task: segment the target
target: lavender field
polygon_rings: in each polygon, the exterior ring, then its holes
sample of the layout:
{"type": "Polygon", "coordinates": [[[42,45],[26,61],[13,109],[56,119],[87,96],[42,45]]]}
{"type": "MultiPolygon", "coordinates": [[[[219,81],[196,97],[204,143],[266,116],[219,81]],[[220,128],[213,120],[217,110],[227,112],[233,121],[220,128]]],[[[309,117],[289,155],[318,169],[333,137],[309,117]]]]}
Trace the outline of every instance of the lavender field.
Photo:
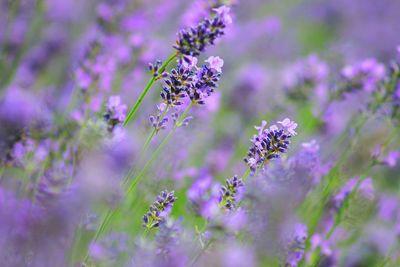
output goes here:
{"type": "Polygon", "coordinates": [[[270,267],[400,267],[400,0],[9,0],[0,0],[0,267],[105,267],[109,266],[138,267],[270,267]]]}

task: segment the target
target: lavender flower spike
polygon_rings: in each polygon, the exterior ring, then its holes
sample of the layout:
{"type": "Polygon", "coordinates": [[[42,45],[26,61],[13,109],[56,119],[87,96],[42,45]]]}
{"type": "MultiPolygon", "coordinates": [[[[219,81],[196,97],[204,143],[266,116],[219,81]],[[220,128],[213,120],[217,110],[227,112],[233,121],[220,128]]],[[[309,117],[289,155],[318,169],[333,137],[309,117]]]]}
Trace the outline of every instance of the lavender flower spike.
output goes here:
{"type": "Polygon", "coordinates": [[[220,201],[220,206],[225,208],[228,210],[232,210],[235,208],[239,191],[240,188],[244,186],[243,182],[241,178],[238,178],[235,174],[235,176],[231,178],[226,180],[226,185],[221,187],[221,189],[220,194],[221,192],[220,201]]]}
{"type": "Polygon", "coordinates": [[[116,126],[122,124],[125,119],[126,116],[127,106],[123,104],[121,104],[121,100],[120,96],[110,96],[110,97],[107,104],[107,109],[104,115],[104,118],[108,125],[108,126],[109,131],[112,131],[115,127],[116,126]]]}
{"type": "Polygon", "coordinates": [[[159,227],[160,223],[164,221],[169,214],[172,208],[173,204],[176,200],[177,199],[174,194],[174,191],[169,192],[167,191],[162,191],[157,197],[156,201],[150,206],[149,210],[143,217],[143,226],[147,228],[148,229],[159,227]]]}
{"type": "Polygon", "coordinates": [[[255,126],[256,130],[258,130],[258,134],[253,136],[252,143],[249,149],[247,156],[244,160],[249,167],[252,173],[253,173],[259,168],[264,166],[269,160],[280,157],[280,154],[285,153],[290,143],[289,139],[293,136],[297,134],[295,130],[297,127],[297,123],[287,118],[282,121],[278,121],[278,125],[273,125],[268,129],[266,129],[266,123],[264,120],[260,126],[255,126]]]}
{"type": "Polygon", "coordinates": [[[217,14],[214,18],[210,19],[207,18],[201,21],[197,26],[182,30],[178,34],[178,38],[174,47],[178,52],[180,54],[184,55],[197,56],[204,51],[207,46],[213,45],[216,39],[224,35],[224,30],[228,24],[232,24],[232,19],[229,14],[230,8],[225,6],[218,7],[220,8],[213,9],[217,14]]]}
{"type": "Polygon", "coordinates": [[[306,225],[302,224],[296,224],[292,238],[292,239],[289,243],[288,249],[287,253],[288,253],[286,261],[285,266],[290,267],[297,267],[304,255],[305,243],[308,236],[308,230],[306,225]]]}

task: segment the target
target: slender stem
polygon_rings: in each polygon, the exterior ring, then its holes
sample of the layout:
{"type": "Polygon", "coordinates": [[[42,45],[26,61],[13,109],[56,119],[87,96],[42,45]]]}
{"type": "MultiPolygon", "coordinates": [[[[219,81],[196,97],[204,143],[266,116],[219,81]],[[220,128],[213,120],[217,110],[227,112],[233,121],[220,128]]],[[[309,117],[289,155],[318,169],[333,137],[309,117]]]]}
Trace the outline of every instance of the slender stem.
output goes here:
{"type": "Polygon", "coordinates": [[[173,135],[175,131],[175,128],[173,128],[170,132],[164,139],[157,148],[152,155],[138,175],[136,176],[134,181],[132,183],[127,192],[129,194],[135,189],[137,185],[141,180],[143,176],[146,172],[147,170],[153,162],[158,156],[161,151],[169,141],[170,139],[173,135]]]}
{"type": "Polygon", "coordinates": [[[42,29],[41,27],[44,21],[43,13],[45,10],[45,5],[43,0],[37,0],[35,7],[35,14],[29,26],[29,31],[24,39],[22,44],[17,53],[15,59],[11,62],[10,67],[0,80],[0,91],[7,87],[13,80],[18,69],[19,64],[28,50],[31,44],[37,36],[39,36],[40,32],[42,29]]]}
{"type": "Polygon", "coordinates": [[[141,152],[141,155],[143,155],[143,153],[147,151],[149,145],[153,138],[156,134],[158,129],[154,128],[153,129],[147,138],[144,144],[143,148],[141,152]]]}
{"type": "Polygon", "coordinates": [[[146,227],[143,233],[143,238],[146,239],[147,239],[150,233],[150,229],[146,227]]]}
{"type": "MultiPolygon", "coordinates": [[[[129,112],[123,124],[125,126],[129,125],[128,124],[133,118],[148,92],[152,86],[156,79],[156,78],[157,77],[153,76],[152,77],[148,82],[146,86],[140,95],[138,99],[132,108],[129,112]]],[[[161,65],[160,69],[160,73],[162,73],[169,64],[176,59],[177,55],[178,54],[174,53],[161,65]]]]}
{"type": "Polygon", "coordinates": [[[244,174],[243,173],[242,180],[244,180],[245,181],[249,176],[251,172],[251,170],[249,167],[244,174]]]}
{"type": "MultiPolygon", "coordinates": [[[[138,159],[137,161],[140,162],[142,161],[142,156],[146,154],[148,148],[155,135],[157,134],[159,130],[155,128],[153,128],[153,129],[147,138],[144,144],[138,159]]],[[[122,185],[124,188],[126,184],[127,185],[128,182],[130,177],[135,176],[134,167],[133,165],[129,170],[126,176],[124,177],[122,185]]],[[[166,115],[169,108],[169,106],[168,104],[164,111],[161,115],[160,119],[162,120],[166,115]]]]}
{"type": "Polygon", "coordinates": [[[190,102],[190,103],[186,109],[184,111],[179,117],[176,122],[174,127],[175,129],[183,125],[182,124],[182,123],[189,111],[192,107],[193,106],[193,102],[190,102]]]}
{"type": "MultiPolygon", "coordinates": [[[[152,140],[152,139],[158,132],[160,130],[156,128],[158,127],[154,127],[151,133],[146,140],[144,144],[143,148],[141,152],[141,156],[142,155],[147,151],[149,145],[152,140]]],[[[160,120],[163,120],[167,113],[169,109],[170,105],[168,104],[165,108],[163,112],[160,117],[160,120]]]]}
{"type": "MultiPolygon", "coordinates": [[[[153,161],[156,159],[162,150],[168,143],[178,127],[180,127],[187,114],[193,105],[192,101],[185,110],[180,116],[177,120],[173,128],[169,133],[163,140],[156,149],[153,153],[150,159],[148,160],[143,168],[134,180],[127,191],[128,198],[126,202],[130,204],[132,195],[131,193],[134,191],[153,161]]],[[[94,237],[94,240],[97,240],[101,236],[118,212],[120,212],[122,208],[118,208],[113,210],[109,210],[103,220],[94,237]]],[[[131,169],[128,174],[125,180],[128,181],[133,171],[131,169]]],[[[89,256],[87,253],[83,262],[87,262],[89,256]]]]}
{"type": "MultiPolygon", "coordinates": [[[[193,266],[202,254],[212,243],[212,240],[209,240],[199,253],[193,258],[189,266],[193,266]]],[[[248,178],[251,172],[251,170],[249,167],[242,176],[242,179],[245,180],[248,178]]],[[[203,232],[205,232],[207,225],[208,222],[207,221],[204,227],[203,232]]],[[[240,206],[242,202],[240,201],[238,204],[238,206],[240,206]]]]}
{"type": "Polygon", "coordinates": [[[2,178],[5,168],[4,166],[0,166],[0,183],[2,180],[2,178]]]}
{"type": "Polygon", "coordinates": [[[147,170],[150,166],[158,157],[163,148],[169,143],[169,141],[174,134],[177,128],[180,127],[187,114],[193,105],[192,101],[185,110],[179,117],[176,122],[173,128],[169,133],[163,140],[154,152],[151,157],[140,172],[132,183],[129,189],[128,190],[128,195],[130,195],[135,189],[138,183],[140,182],[147,170]]]}
{"type": "Polygon", "coordinates": [[[212,243],[212,240],[209,240],[206,244],[195,256],[190,263],[189,266],[193,266],[204,252],[205,252],[212,243]]]}
{"type": "MultiPolygon", "coordinates": [[[[120,209],[119,208],[112,210],[108,210],[108,211],[103,220],[100,226],[96,232],[93,238],[93,241],[97,241],[98,239],[105,230],[107,226],[119,211],[120,209]]],[[[86,254],[83,262],[86,264],[89,258],[89,253],[87,252],[86,254]]]]}
{"type": "MultiPolygon", "coordinates": [[[[118,209],[108,210],[108,211],[101,224],[98,230],[97,230],[93,239],[95,241],[100,237],[107,227],[109,223],[110,223],[120,210],[120,208],[116,208],[118,209]]],[[[141,155],[145,154],[152,140],[156,134],[158,132],[156,128],[154,128],[146,140],[140,154],[141,155]]],[[[128,182],[130,177],[134,174],[134,168],[131,168],[126,176],[123,181],[123,186],[128,182]]],[[[169,106],[167,106],[161,116],[161,119],[164,118],[169,108],[169,106]]],[[[85,263],[88,259],[88,254],[86,254],[84,261],[85,263]]],[[[168,63],[161,69],[164,70],[168,63]]],[[[143,170],[139,175],[142,176],[142,175],[143,170]]],[[[152,79],[154,83],[154,76],[152,79]]],[[[131,189],[128,189],[128,194],[130,190],[131,189]]]]}

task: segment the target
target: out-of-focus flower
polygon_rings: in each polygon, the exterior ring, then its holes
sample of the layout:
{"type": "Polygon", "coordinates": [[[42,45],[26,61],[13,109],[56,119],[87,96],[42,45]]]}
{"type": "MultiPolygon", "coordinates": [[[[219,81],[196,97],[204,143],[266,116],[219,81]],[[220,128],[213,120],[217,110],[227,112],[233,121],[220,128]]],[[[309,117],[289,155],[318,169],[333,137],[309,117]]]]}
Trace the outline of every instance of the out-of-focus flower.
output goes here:
{"type": "Polygon", "coordinates": [[[384,195],[380,198],[379,203],[379,207],[378,214],[379,218],[385,221],[392,221],[396,220],[397,212],[400,217],[400,212],[399,208],[400,208],[399,204],[399,200],[396,196],[384,195]]]}
{"type": "Polygon", "coordinates": [[[96,262],[109,263],[109,264],[116,263],[121,255],[128,252],[128,235],[120,233],[112,232],[100,241],[95,242],[91,243],[89,249],[89,253],[92,259],[96,262]]]}
{"type": "Polygon", "coordinates": [[[379,82],[381,82],[385,76],[385,66],[377,61],[376,59],[366,59],[362,61],[353,65],[349,65],[343,68],[341,73],[344,79],[344,87],[339,89],[342,93],[345,92],[352,92],[356,90],[363,90],[370,93],[378,89],[379,82]]]}
{"type": "Polygon", "coordinates": [[[400,157],[400,151],[390,151],[386,157],[384,161],[389,167],[393,167],[396,166],[397,162],[400,157]]]}
{"type": "Polygon", "coordinates": [[[371,157],[378,163],[386,165],[392,168],[396,166],[398,159],[399,161],[400,155],[400,151],[396,150],[389,151],[387,155],[385,156],[384,157],[383,151],[384,149],[382,145],[376,145],[371,152],[371,157]]]}
{"type": "Polygon", "coordinates": [[[358,184],[358,188],[357,188],[364,197],[370,200],[374,199],[374,189],[371,177],[368,177],[360,181],[360,177],[356,177],[349,180],[341,189],[338,194],[335,195],[333,199],[336,208],[340,208],[346,199],[353,191],[356,187],[358,184]]]}
{"type": "Polygon", "coordinates": [[[219,211],[218,205],[220,197],[220,186],[214,183],[211,175],[208,170],[204,170],[200,172],[200,173],[198,178],[194,181],[189,189],[188,188],[187,195],[189,200],[194,209],[195,213],[206,218],[211,218],[215,216],[219,211]]]}
{"type": "Polygon", "coordinates": [[[327,64],[319,59],[317,55],[311,55],[306,58],[295,63],[287,68],[284,72],[283,81],[285,89],[289,97],[294,100],[305,100],[310,98],[314,94],[318,94],[322,97],[325,92],[327,88],[329,69],[327,64]]]}
{"type": "Polygon", "coordinates": [[[108,101],[106,113],[104,114],[104,118],[107,123],[109,127],[109,130],[112,131],[117,125],[122,124],[122,123],[125,119],[127,110],[127,106],[126,105],[121,103],[121,99],[120,96],[111,96],[108,101]]]}
{"type": "Polygon", "coordinates": [[[253,267],[257,266],[256,262],[256,256],[253,249],[250,247],[248,247],[234,243],[230,243],[223,251],[223,257],[221,261],[221,266],[232,267],[242,267],[244,262],[247,267],[253,267]]]}
{"type": "Polygon", "coordinates": [[[304,254],[305,244],[308,234],[307,226],[303,224],[296,224],[291,240],[288,245],[288,254],[286,260],[285,266],[292,267],[297,267],[300,262],[303,258],[304,254]]]}
{"type": "Polygon", "coordinates": [[[248,221],[247,215],[245,210],[239,207],[239,208],[223,215],[223,223],[225,227],[228,231],[236,232],[241,230],[244,229],[248,221]]]}
{"type": "Polygon", "coordinates": [[[321,253],[326,256],[330,256],[332,253],[332,249],[330,248],[329,241],[324,239],[320,234],[315,234],[311,237],[310,242],[311,240],[311,249],[314,250],[318,248],[318,246],[321,250],[321,253]]]}

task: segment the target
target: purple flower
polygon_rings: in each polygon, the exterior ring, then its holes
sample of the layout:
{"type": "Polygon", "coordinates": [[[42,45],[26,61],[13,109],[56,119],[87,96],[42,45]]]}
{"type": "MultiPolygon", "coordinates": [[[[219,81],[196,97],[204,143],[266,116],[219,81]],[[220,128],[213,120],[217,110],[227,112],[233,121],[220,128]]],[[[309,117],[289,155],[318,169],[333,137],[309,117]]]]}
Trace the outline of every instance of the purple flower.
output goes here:
{"type": "MultiPolygon", "coordinates": [[[[349,180],[341,189],[338,194],[335,195],[333,199],[335,206],[335,207],[339,209],[341,207],[343,203],[350,194],[354,190],[360,179],[360,177],[356,177],[349,180]]],[[[371,177],[368,177],[363,180],[359,184],[358,189],[363,196],[371,201],[374,197],[374,189],[371,177]]]]}
{"type": "Polygon", "coordinates": [[[162,191],[157,197],[156,201],[150,206],[149,210],[143,217],[143,226],[149,229],[159,227],[161,222],[165,221],[171,210],[173,205],[177,198],[175,197],[174,192],[174,191],[169,192],[167,191],[162,191]]]}
{"type": "Polygon", "coordinates": [[[198,59],[195,57],[190,56],[186,55],[183,55],[178,61],[183,67],[190,70],[196,67],[197,67],[198,59]]]}
{"type": "Polygon", "coordinates": [[[314,234],[311,238],[311,249],[314,251],[319,247],[321,251],[321,254],[325,256],[329,256],[332,255],[332,249],[331,249],[329,241],[324,239],[320,234],[314,234]]]}
{"type": "Polygon", "coordinates": [[[298,135],[297,134],[297,132],[295,132],[296,127],[297,129],[298,124],[293,121],[292,121],[288,118],[287,118],[282,121],[278,121],[277,123],[281,124],[282,128],[288,133],[292,136],[298,135]]]}
{"type": "Polygon", "coordinates": [[[240,267],[245,265],[247,267],[253,267],[257,266],[256,256],[254,250],[250,247],[243,246],[242,244],[238,244],[234,242],[230,242],[227,245],[224,249],[223,254],[223,258],[221,264],[214,264],[214,266],[236,267],[240,267]]]}
{"type": "Polygon", "coordinates": [[[184,98],[186,98],[191,87],[193,87],[194,75],[190,68],[186,68],[191,64],[188,64],[185,66],[179,63],[176,69],[172,69],[169,73],[164,73],[163,76],[164,85],[163,86],[163,91],[161,91],[160,95],[164,103],[168,105],[175,106],[179,106],[184,104],[184,98]]]}
{"type": "Polygon", "coordinates": [[[397,100],[398,98],[400,101],[400,83],[399,83],[395,92],[395,96],[397,100]]]}
{"type": "Polygon", "coordinates": [[[106,3],[100,3],[97,7],[97,13],[98,17],[107,22],[111,22],[113,18],[113,11],[112,6],[106,3]]]}
{"type": "Polygon", "coordinates": [[[398,212],[400,207],[399,205],[399,201],[398,197],[385,195],[380,198],[378,215],[380,219],[387,221],[392,221],[396,218],[398,212]]]}
{"type": "Polygon", "coordinates": [[[159,71],[162,64],[162,61],[158,60],[153,64],[154,63],[149,63],[148,67],[152,74],[157,79],[160,74],[159,71]]]}
{"type": "Polygon", "coordinates": [[[260,127],[254,127],[258,130],[258,134],[253,136],[251,141],[252,143],[249,149],[247,156],[244,160],[250,168],[253,173],[259,168],[262,167],[271,160],[275,158],[279,158],[281,153],[285,153],[290,143],[289,139],[294,135],[297,134],[294,130],[297,126],[297,123],[293,122],[288,118],[278,123],[282,126],[273,125],[268,129],[266,129],[266,123],[267,122],[263,121],[260,127]]]}
{"type": "Polygon", "coordinates": [[[221,18],[223,22],[227,25],[233,24],[232,23],[232,18],[230,14],[229,15],[230,9],[230,7],[224,6],[220,6],[222,7],[212,9],[221,17],[221,18]]]}
{"type": "Polygon", "coordinates": [[[350,92],[360,89],[370,93],[377,90],[378,84],[382,81],[385,76],[386,69],[384,65],[379,63],[374,59],[366,59],[353,65],[349,65],[342,69],[342,75],[346,82],[345,86],[340,90],[350,92]]]}
{"type": "Polygon", "coordinates": [[[400,151],[390,151],[384,160],[384,163],[388,165],[390,167],[395,167],[399,158],[400,158],[400,151]]]}
{"type": "Polygon", "coordinates": [[[303,224],[296,224],[295,227],[292,237],[288,245],[288,254],[286,260],[286,265],[284,266],[293,267],[297,267],[304,255],[304,253],[305,243],[308,236],[308,233],[307,226],[303,224]]]}
{"type": "MultiPolygon", "coordinates": [[[[163,75],[164,87],[160,94],[162,99],[165,104],[173,106],[173,107],[184,105],[188,96],[193,103],[200,104],[206,104],[205,99],[211,95],[217,87],[217,83],[220,79],[221,73],[214,69],[205,65],[199,68],[198,68],[189,61],[194,59],[184,56],[179,62],[177,67],[169,72],[165,72],[163,75]]],[[[214,67],[218,68],[222,67],[220,58],[218,56],[214,67]]]]}
{"type": "Polygon", "coordinates": [[[219,57],[210,56],[205,62],[209,63],[209,67],[212,69],[216,70],[218,72],[222,72],[222,68],[224,64],[224,61],[219,57]]]}
{"type": "Polygon", "coordinates": [[[319,59],[317,55],[311,55],[306,58],[295,63],[287,68],[284,72],[283,80],[285,89],[287,90],[288,96],[294,100],[298,100],[309,99],[312,95],[312,93],[317,93],[321,99],[323,97],[327,88],[329,69],[327,64],[319,59]]]}
{"type": "Polygon", "coordinates": [[[216,70],[203,65],[202,67],[197,70],[195,79],[192,87],[190,87],[188,93],[189,97],[193,103],[200,104],[205,104],[205,99],[209,97],[214,91],[218,86],[217,82],[218,82],[222,74],[216,70]]]}
{"type": "Polygon", "coordinates": [[[228,210],[232,210],[235,209],[237,202],[240,197],[240,191],[243,187],[244,185],[242,179],[235,175],[235,176],[231,178],[226,180],[226,185],[221,187],[220,194],[220,206],[228,210]]]}
{"type": "Polygon", "coordinates": [[[239,207],[239,208],[235,210],[231,210],[229,213],[225,213],[223,218],[223,222],[226,228],[230,231],[235,232],[240,231],[240,230],[245,228],[248,221],[247,215],[245,210],[239,207]]]}
{"type": "Polygon", "coordinates": [[[206,193],[211,187],[212,183],[212,176],[207,172],[203,173],[205,174],[200,175],[199,179],[195,180],[187,192],[187,195],[190,201],[196,202],[200,200],[206,193]]]}
{"type": "Polygon", "coordinates": [[[319,151],[320,147],[316,140],[312,140],[311,142],[303,143],[301,144],[302,148],[311,153],[317,153],[319,151]]]}
{"type": "Polygon", "coordinates": [[[371,152],[371,157],[377,162],[388,166],[392,168],[396,166],[397,162],[400,157],[400,151],[396,150],[389,151],[387,155],[385,157],[383,154],[383,146],[381,145],[376,145],[371,152]]]}
{"type": "Polygon", "coordinates": [[[178,38],[174,47],[178,52],[180,54],[184,55],[197,56],[204,51],[207,46],[213,45],[216,39],[224,35],[224,30],[226,26],[232,22],[232,20],[229,14],[229,8],[225,7],[221,7],[215,10],[214,11],[218,14],[212,19],[205,19],[200,22],[197,26],[182,30],[178,34],[178,38]]]}
{"type": "Polygon", "coordinates": [[[152,126],[157,132],[159,131],[167,128],[168,119],[167,117],[161,118],[161,114],[159,114],[155,116],[151,116],[150,115],[149,120],[152,126]]]}
{"type": "Polygon", "coordinates": [[[213,182],[213,178],[207,170],[203,170],[200,174],[198,178],[193,182],[191,186],[187,192],[187,196],[190,202],[193,206],[194,210],[197,214],[207,218],[213,217],[218,213],[219,209],[218,205],[220,196],[220,185],[213,182]]]}
{"type": "Polygon", "coordinates": [[[123,104],[121,104],[121,100],[120,96],[110,96],[109,100],[108,100],[106,113],[104,114],[104,118],[108,125],[109,130],[112,131],[117,125],[122,124],[125,119],[127,110],[127,106],[123,104]]]}

